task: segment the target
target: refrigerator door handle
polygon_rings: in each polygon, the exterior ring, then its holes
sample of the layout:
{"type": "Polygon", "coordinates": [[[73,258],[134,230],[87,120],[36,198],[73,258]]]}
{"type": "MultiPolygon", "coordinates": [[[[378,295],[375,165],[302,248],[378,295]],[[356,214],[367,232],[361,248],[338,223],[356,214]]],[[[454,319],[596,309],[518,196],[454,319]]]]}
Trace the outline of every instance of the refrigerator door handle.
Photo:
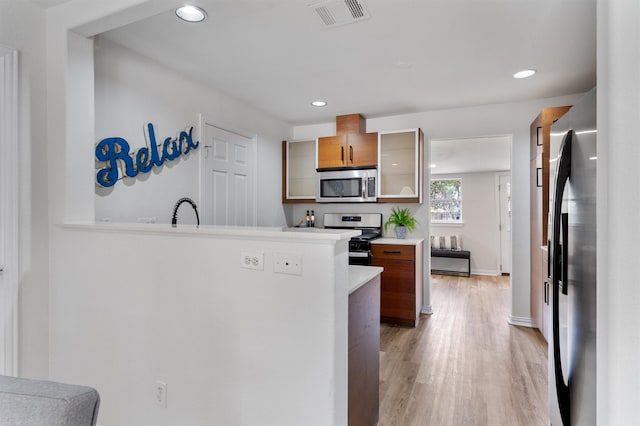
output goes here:
{"type": "Polygon", "coordinates": [[[573,130],[569,130],[562,141],[555,177],[555,188],[553,208],[553,234],[552,255],[552,289],[553,293],[552,314],[553,360],[555,376],[555,385],[561,418],[564,425],[570,425],[570,400],[569,389],[563,377],[560,347],[559,324],[559,298],[561,279],[564,285],[562,293],[566,295],[567,283],[567,248],[566,239],[568,232],[568,216],[565,220],[567,224],[566,231],[563,222],[562,203],[565,187],[571,173],[571,145],[573,130]],[[564,239],[562,246],[560,242],[561,232],[564,239]]]}
{"type": "Polygon", "coordinates": [[[562,294],[567,295],[568,293],[568,213],[562,213],[561,219],[562,233],[562,247],[561,254],[562,258],[561,275],[562,285],[561,289],[562,294]]]}

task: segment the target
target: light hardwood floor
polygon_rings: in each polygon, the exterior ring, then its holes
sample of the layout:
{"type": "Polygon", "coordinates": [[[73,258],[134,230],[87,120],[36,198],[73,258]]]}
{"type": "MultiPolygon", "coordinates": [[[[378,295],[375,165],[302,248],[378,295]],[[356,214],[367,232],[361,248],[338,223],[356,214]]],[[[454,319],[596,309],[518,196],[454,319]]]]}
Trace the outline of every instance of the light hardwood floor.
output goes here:
{"type": "Polygon", "coordinates": [[[547,380],[547,345],[541,334],[534,329],[509,325],[507,321],[510,303],[509,277],[472,276],[468,278],[432,275],[431,287],[432,315],[423,315],[416,329],[381,325],[380,391],[380,426],[401,425],[548,425],[547,380]]]}

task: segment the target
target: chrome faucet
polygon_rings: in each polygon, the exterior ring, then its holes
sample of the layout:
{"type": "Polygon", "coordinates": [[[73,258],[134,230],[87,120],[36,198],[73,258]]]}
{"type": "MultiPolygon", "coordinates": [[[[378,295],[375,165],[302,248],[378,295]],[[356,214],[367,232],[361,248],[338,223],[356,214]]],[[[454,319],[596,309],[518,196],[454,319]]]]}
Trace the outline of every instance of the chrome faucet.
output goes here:
{"type": "Polygon", "coordinates": [[[199,217],[197,207],[194,201],[187,197],[186,197],[179,199],[175,205],[173,212],[172,221],[172,227],[176,227],[177,223],[177,215],[178,209],[181,204],[185,202],[189,203],[192,207],[194,209],[197,221],[197,226],[199,227],[200,222],[199,221],[199,217]]]}

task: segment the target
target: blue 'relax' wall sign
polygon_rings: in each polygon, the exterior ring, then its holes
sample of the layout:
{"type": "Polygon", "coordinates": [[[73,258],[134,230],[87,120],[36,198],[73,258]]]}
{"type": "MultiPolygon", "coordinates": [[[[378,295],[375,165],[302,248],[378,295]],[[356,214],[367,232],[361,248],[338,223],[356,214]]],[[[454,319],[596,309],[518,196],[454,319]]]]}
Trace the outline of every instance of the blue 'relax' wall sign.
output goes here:
{"type": "Polygon", "coordinates": [[[155,138],[153,123],[147,124],[149,139],[149,146],[141,148],[130,154],[130,146],[124,138],[114,137],[103,139],[96,145],[95,154],[97,160],[105,162],[107,166],[97,171],[96,180],[98,184],[104,187],[114,186],[120,177],[119,160],[123,163],[122,172],[123,176],[134,177],[141,173],[148,173],[154,166],[158,167],[162,166],[164,162],[174,160],[181,155],[185,155],[193,149],[199,148],[199,141],[194,142],[192,137],[193,127],[187,132],[182,130],[177,139],[166,138],[163,143],[161,153],[155,138]]]}

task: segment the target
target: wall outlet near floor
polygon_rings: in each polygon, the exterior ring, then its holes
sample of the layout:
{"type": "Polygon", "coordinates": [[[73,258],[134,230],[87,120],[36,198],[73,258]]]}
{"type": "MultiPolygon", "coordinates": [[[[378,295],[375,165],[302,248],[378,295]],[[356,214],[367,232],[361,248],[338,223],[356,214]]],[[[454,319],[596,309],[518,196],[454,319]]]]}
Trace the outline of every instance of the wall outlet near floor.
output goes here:
{"type": "Polygon", "coordinates": [[[155,401],[156,405],[166,408],[167,406],[167,383],[160,381],[156,381],[155,384],[155,393],[154,391],[155,401]]]}
{"type": "Polygon", "coordinates": [[[302,275],[302,256],[294,254],[290,254],[274,253],[274,272],[279,273],[295,275],[302,275]]]}
{"type": "Polygon", "coordinates": [[[244,268],[256,270],[264,270],[264,254],[260,253],[242,252],[240,258],[240,267],[244,268]]]}

